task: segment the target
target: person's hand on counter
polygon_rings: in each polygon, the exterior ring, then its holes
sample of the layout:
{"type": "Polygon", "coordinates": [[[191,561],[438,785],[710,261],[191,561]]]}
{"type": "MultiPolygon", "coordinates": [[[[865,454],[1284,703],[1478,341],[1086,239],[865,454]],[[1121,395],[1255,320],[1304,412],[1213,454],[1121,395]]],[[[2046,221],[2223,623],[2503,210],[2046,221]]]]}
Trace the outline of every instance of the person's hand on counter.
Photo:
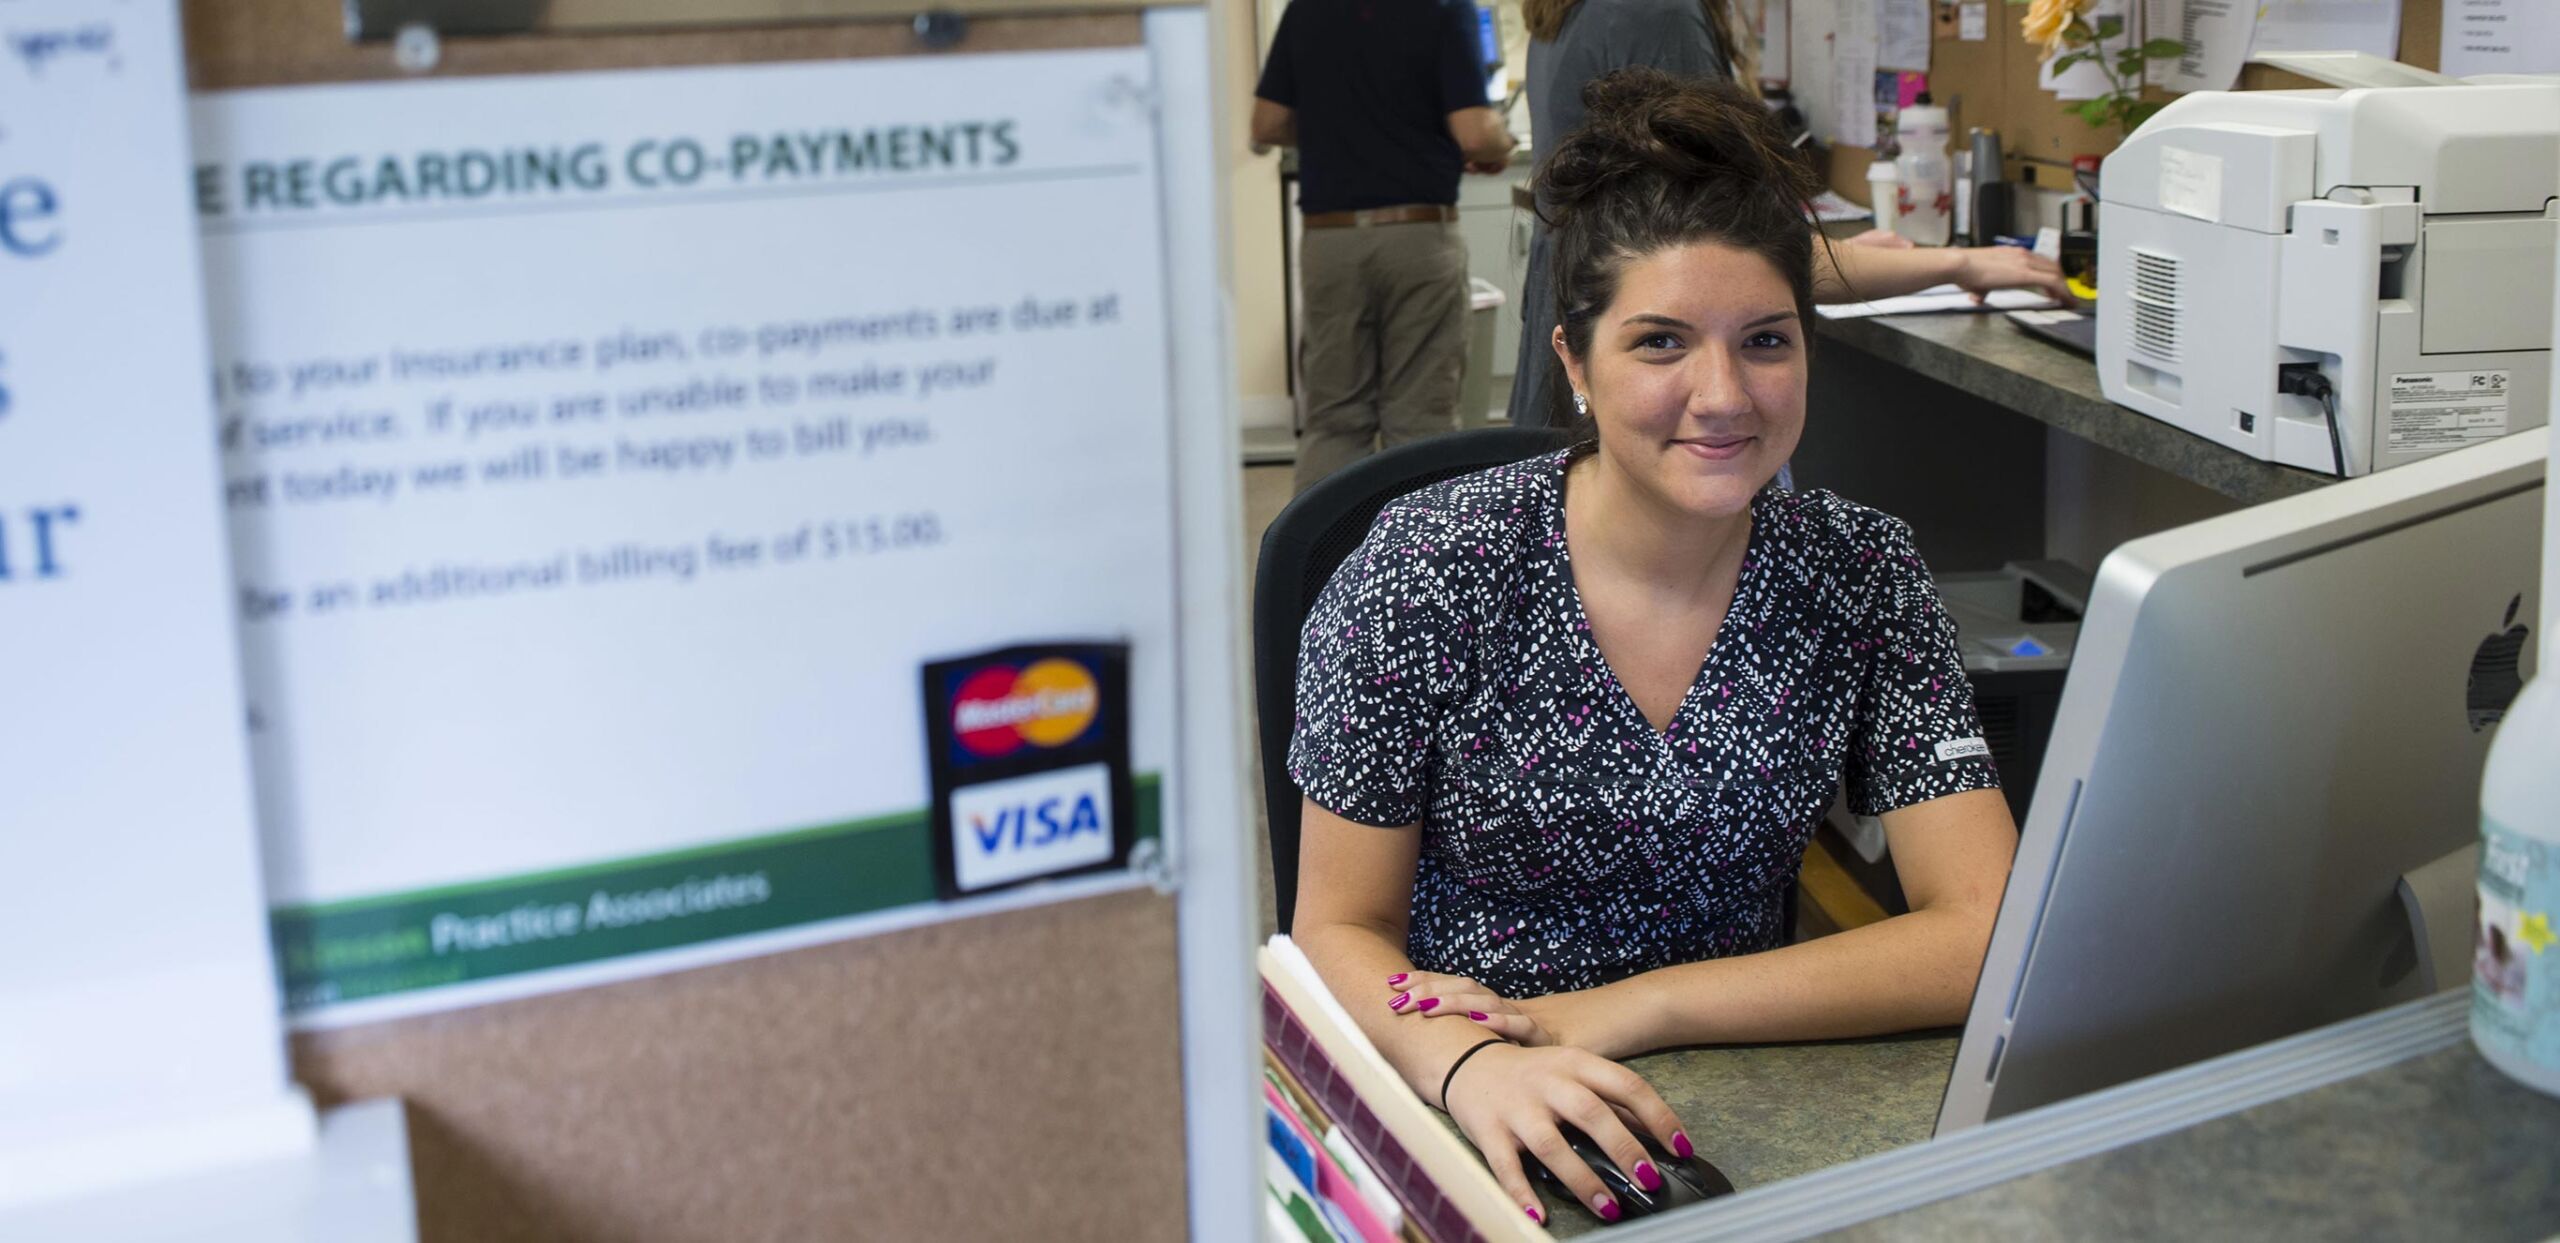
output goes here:
{"type": "Polygon", "coordinates": [[[1600,1218],[1617,1222],[1623,1212],[1597,1174],[1572,1151],[1559,1128],[1569,1123],[1591,1138],[1619,1168],[1650,1192],[1663,1189],[1663,1176],[1629,1126],[1641,1127],[1669,1151],[1685,1158],[1695,1153],[1679,1119],[1654,1089],[1632,1070],[1585,1050],[1566,1047],[1531,1048],[1497,1043],[1472,1054],[1446,1082],[1442,1107],[1484,1156],[1497,1181],[1532,1220],[1545,1223],[1520,1155],[1524,1151],[1534,1156],[1600,1218]]]}
{"type": "Polygon", "coordinates": [[[1894,248],[1880,241],[1871,243],[1854,240],[1815,246],[1815,301],[1825,303],[1848,303],[1899,296],[1950,282],[1979,297],[1999,289],[2032,289],[2068,306],[2073,301],[2059,265],[2021,248],[2006,246],[1959,248],[1894,248]]]}
{"type": "Polygon", "coordinates": [[[1995,246],[1960,249],[1954,252],[1963,258],[1957,274],[1950,281],[1973,295],[1978,301],[1994,290],[2018,288],[2039,291],[2065,307],[2075,303],[2059,264],[2017,246],[1995,246]]]}

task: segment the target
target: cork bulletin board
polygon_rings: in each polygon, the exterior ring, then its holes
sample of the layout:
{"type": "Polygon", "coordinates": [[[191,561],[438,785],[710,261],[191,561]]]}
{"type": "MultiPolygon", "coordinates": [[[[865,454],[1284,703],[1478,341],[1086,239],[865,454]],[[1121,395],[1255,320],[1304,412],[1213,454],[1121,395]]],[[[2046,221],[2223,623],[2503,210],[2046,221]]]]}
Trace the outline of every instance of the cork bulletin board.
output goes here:
{"type": "MultiPolygon", "coordinates": [[[[1174,898],[1140,888],[583,989],[295,1036],[293,1070],[323,1106],[386,1095],[407,1101],[421,1236],[429,1240],[1179,1237],[1185,1230],[1183,1094],[1174,898]]],[[[446,38],[434,77],[926,55],[904,20],[593,33],[446,38]]],[[[187,0],[183,10],[192,90],[407,79],[384,44],[349,44],[335,0],[187,0]]],[[[973,18],[957,52],[1124,47],[1142,42],[1140,17],[1122,14],[973,18]]]]}
{"type": "MultiPolygon", "coordinates": [[[[2020,34],[2019,22],[2027,10],[1995,0],[1989,2],[1987,39],[1969,42],[1960,38],[1959,5],[1952,0],[1932,0],[1933,34],[1929,80],[1934,100],[1949,108],[1953,150],[1961,150],[1970,127],[1986,126],[1999,131],[2013,181],[2030,176],[2018,163],[2020,156],[2067,165],[2074,155],[2103,154],[2114,145],[2107,133],[2090,128],[2039,84],[2040,51],[2020,34]]],[[[2438,65],[2443,0],[2401,0],[2399,61],[2432,70],[2438,65]]],[[[1833,147],[1830,171],[1831,187],[1858,202],[1866,203],[1865,170],[1874,157],[1866,148],[1833,147]]],[[[2242,69],[2237,89],[2300,89],[2322,85],[2266,66],[2248,65],[2242,69]]],[[[2165,102],[2176,97],[2152,87],[2146,97],[2165,102]]],[[[2051,185],[2068,185],[2067,173],[2051,185]]]]}

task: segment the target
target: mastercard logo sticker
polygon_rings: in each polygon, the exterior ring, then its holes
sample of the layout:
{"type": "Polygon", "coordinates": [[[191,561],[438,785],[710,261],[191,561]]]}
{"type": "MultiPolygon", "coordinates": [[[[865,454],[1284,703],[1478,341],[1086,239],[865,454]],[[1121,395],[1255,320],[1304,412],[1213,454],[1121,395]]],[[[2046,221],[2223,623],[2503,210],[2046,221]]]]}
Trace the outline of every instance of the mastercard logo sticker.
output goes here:
{"type": "Polygon", "coordinates": [[[1047,748],[1062,746],[1082,736],[1097,716],[1100,690],[1092,673],[1078,661],[1050,657],[1023,667],[995,666],[979,670],[961,683],[953,699],[953,733],[958,744],[976,757],[989,758],[1011,754],[1027,744],[1047,748]]]}

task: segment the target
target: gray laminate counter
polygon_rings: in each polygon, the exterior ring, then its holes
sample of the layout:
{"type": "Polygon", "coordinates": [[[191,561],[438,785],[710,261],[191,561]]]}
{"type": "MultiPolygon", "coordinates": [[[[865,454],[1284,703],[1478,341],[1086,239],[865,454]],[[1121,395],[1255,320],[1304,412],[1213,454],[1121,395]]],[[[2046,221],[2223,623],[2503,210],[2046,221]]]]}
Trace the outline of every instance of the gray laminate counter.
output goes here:
{"type": "Polygon", "coordinates": [[[2027,335],[2001,314],[1960,312],[1820,320],[1817,330],[1825,340],[1843,344],[2249,505],[2309,491],[2335,480],[2322,475],[2260,461],[2110,402],[2102,396],[2093,360],[2027,335]]]}

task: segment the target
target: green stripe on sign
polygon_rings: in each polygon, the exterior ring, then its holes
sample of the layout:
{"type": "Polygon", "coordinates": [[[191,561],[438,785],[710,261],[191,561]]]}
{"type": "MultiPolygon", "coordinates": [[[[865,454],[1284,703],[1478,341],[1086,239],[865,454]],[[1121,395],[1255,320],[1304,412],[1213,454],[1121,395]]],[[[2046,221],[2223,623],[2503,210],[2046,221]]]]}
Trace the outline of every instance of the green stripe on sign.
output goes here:
{"type": "MultiPolygon", "coordinates": [[[[579,964],[931,901],[935,899],[931,842],[919,810],[592,865],[325,904],[276,907],[270,918],[288,1013],[324,1005],[579,964]]],[[[1161,834],[1161,778],[1141,773],[1135,781],[1140,840],[1161,834]]]]}

